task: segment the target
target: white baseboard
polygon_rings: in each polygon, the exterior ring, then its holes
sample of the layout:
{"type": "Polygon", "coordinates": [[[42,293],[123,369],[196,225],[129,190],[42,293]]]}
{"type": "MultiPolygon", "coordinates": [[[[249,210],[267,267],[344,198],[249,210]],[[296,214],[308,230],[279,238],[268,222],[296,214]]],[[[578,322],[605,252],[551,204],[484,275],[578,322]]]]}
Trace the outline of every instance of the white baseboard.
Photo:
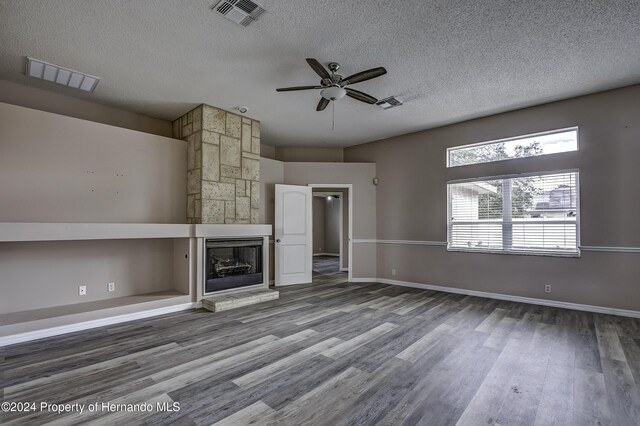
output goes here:
{"type": "Polygon", "coordinates": [[[327,256],[338,257],[341,255],[334,253],[314,253],[313,256],[327,256]]]}
{"type": "Polygon", "coordinates": [[[302,283],[288,283],[284,284],[274,285],[275,289],[277,289],[283,287],[293,286],[300,285],[305,285],[312,284],[312,282],[306,282],[302,283]]]}
{"type": "Polygon", "coordinates": [[[349,268],[344,267],[339,270],[342,272],[348,272],[349,270],[349,268]]]}
{"type": "Polygon", "coordinates": [[[121,315],[55,327],[12,335],[0,337],[0,347],[40,339],[105,326],[171,313],[192,309],[196,307],[196,303],[185,303],[181,304],[121,315]]]}
{"type": "Polygon", "coordinates": [[[640,311],[629,310],[581,304],[551,300],[541,299],[504,294],[479,291],[434,285],[381,278],[353,278],[350,282],[375,282],[385,284],[416,288],[450,293],[467,295],[487,298],[501,300],[540,305],[588,312],[613,315],[636,318],[640,318],[640,311]]]}

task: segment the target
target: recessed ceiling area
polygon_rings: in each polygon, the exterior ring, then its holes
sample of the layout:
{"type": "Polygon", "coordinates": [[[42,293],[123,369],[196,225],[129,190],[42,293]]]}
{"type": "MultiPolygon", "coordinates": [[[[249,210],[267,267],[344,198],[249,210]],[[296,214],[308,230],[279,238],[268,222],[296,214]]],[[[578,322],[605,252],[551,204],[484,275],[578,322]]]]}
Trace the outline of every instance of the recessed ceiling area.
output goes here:
{"type": "Polygon", "coordinates": [[[349,146],[492,114],[640,82],[640,0],[509,1],[475,2],[458,0],[389,2],[385,1],[265,0],[258,3],[269,11],[245,29],[210,10],[216,1],[187,0],[175,1],[140,0],[123,2],[62,0],[0,1],[0,78],[167,120],[175,119],[200,102],[231,110],[240,104],[250,108],[249,116],[262,121],[262,142],[273,146],[349,146]],[[305,62],[306,57],[316,58],[325,66],[332,61],[339,62],[343,76],[381,65],[387,69],[387,75],[351,86],[381,99],[396,95],[405,105],[387,110],[344,97],[320,113],[315,111],[320,91],[276,93],[277,87],[315,85],[321,80],[305,62]],[[102,77],[93,94],[85,94],[24,76],[26,55],[102,77]],[[332,106],[335,106],[335,130],[332,130],[332,106]]]}

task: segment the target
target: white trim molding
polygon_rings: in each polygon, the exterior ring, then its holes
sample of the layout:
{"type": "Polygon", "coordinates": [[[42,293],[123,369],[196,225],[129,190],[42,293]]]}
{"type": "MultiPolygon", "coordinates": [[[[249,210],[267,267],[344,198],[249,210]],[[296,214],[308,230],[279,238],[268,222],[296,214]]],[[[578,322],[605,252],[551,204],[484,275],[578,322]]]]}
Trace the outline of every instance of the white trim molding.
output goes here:
{"type": "MultiPolygon", "coordinates": [[[[355,196],[354,191],[353,184],[349,183],[337,184],[324,184],[310,183],[306,185],[312,188],[323,188],[346,189],[348,198],[348,213],[347,236],[346,234],[348,250],[348,276],[347,281],[350,282],[352,278],[353,247],[354,239],[353,240],[354,218],[354,205],[353,201],[355,196]]],[[[342,264],[344,255],[343,253],[344,237],[345,239],[343,220],[343,210],[344,206],[342,200],[340,203],[340,241],[340,264],[342,264]]],[[[342,196],[340,199],[343,200],[342,196]]]]}
{"type": "Polygon", "coordinates": [[[379,283],[380,281],[376,278],[353,278],[348,282],[361,283],[379,283]]]}
{"type": "Polygon", "coordinates": [[[367,243],[386,244],[409,245],[416,245],[439,246],[447,246],[447,242],[437,241],[431,241],[409,240],[392,240],[370,239],[354,239],[353,242],[356,243],[367,243]]]}
{"type": "Polygon", "coordinates": [[[197,308],[197,303],[190,302],[181,304],[115,316],[65,325],[0,337],[0,347],[65,334],[100,327],[141,319],[197,308]]]}
{"type": "MultiPolygon", "coordinates": [[[[393,240],[371,239],[355,239],[351,242],[362,244],[368,243],[375,244],[404,245],[442,246],[447,247],[447,241],[433,241],[411,240],[393,240]]],[[[581,246],[579,246],[580,251],[595,252],[629,253],[640,253],[640,247],[600,246],[581,246]]],[[[462,251],[475,252],[471,250],[450,250],[453,251],[462,251]]],[[[517,254],[529,254],[527,253],[514,253],[517,254]]],[[[570,257],[576,257],[573,253],[570,257]]],[[[488,253],[483,251],[480,253],[488,253]]]]}
{"type": "Polygon", "coordinates": [[[366,283],[378,283],[430,290],[448,293],[460,294],[515,302],[554,307],[588,312],[621,316],[625,317],[640,318],[640,311],[581,304],[552,300],[542,299],[498,293],[487,292],[434,285],[396,280],[381,278],[354,278],[351,282],[366,283]]]}
{"type": "Polygon", "coordinates": [[[618,247],[596,246],[582,246],[579,248],[583,251],[596,252],[605,252],[626,253],[640,253],[640,247],[618,247]]]}
{"type": "Polygon", "coordinates": [[[447,242],[439,241],[430,241],[408,240],[378,240],[378,244],[388,244],[411,245],[416,245],[437,246],[447,246],[447,242]]]}

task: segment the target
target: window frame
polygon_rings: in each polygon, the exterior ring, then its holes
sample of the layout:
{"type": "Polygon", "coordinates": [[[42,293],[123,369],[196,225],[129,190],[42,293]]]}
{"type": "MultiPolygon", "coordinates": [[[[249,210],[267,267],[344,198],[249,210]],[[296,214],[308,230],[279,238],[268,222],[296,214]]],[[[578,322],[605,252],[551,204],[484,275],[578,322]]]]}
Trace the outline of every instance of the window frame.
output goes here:
{"type": "Polygon", "coordinates": [[[446,168],[450,168],[488,164],[514,160],[520,160],[530,158],[544,157],[544,156],[576,152],[580,151],[580,143],[579,126],[572,126],[565,128],[545,131],[493,140],[455,146],[446,148],[446,168]],[[456,150],[482,146],[508,142],[540,136],[544,136],[559,133],[569,132],[570,131],[576,131],[576,149],[571,151],[567,151],[555,153],[551,153],[525,157],[517,157],[474,163],[455,165],[451,165],[451,152],[456,150]]]}
{"type": "MultiPolygon", "coordinates": [[[[487,254],[518,255],[560,257],[577,258],[581,258],[581,198],[580,171],[577,167],[570,169],[565,169],[525,173],[476,177],[470,178],[450,180],[446,182],[447,188],[447,197],[446,201],[447,209],[447,223],[446,227],[447,235],[447,252],[456,252],[481,253],[487,254]],[[463,247],[452,247],[450,241],[452,221],[451,218],[451,184],[469,183],[481,181],[533,177],[560,174],[565,173],[576,173],[577,201],[577,208],[575,224],[576,226],[576,251],[533,250],[503,249],[463,247]]],[[[554,222],[563,223],[568,222],[563,220],[556,221],[540,221],[541,223],[554,224],[554,222]]],[[[500,226],[504,225],[504,219],[501,219],[500,226]]]]}

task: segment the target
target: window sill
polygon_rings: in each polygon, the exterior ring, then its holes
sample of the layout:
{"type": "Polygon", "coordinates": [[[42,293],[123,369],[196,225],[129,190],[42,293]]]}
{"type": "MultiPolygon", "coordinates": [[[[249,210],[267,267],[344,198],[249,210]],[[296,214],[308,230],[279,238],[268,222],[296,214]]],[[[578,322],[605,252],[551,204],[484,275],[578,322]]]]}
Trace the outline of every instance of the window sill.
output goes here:
{"type": "Polygon", "coordinates": [[[453,247],[447,247],[447,251],[450,252],[478,253],[485,254],[512,255],[538,256],[551,257],[574,258],[580,258],[581,254],[580,250],[573,252],[555,252],[533,251],[512,250],[508,251],[502,250],[480,249],[453,247]]]}

